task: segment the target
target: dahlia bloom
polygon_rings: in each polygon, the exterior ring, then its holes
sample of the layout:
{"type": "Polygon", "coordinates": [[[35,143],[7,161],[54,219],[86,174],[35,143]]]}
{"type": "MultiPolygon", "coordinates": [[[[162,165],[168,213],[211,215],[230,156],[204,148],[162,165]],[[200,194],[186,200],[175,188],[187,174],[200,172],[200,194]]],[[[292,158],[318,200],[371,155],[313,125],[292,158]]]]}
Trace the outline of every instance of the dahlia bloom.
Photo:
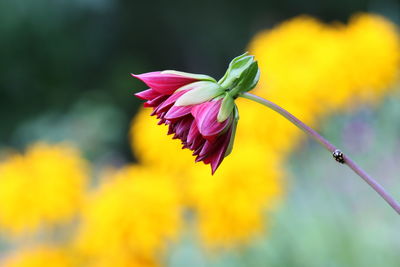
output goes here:
{"type": "Polygon", "coordinates": [[[132,76],[142,81],[150,88],[134,95],[145,101],[144,106],[153,108],[152,116],[156,115],[159,120],[159,124],[165,124],[169,126],[168,134],[174,134],[173,139],[180,139],[184,148],[192,150],[197,162],[202,161],[206,164],[210,164],[213,174],[227,155],[231,153],[238,119],[238,110],[234,100],[240,93],[252,89],[258,81],[259,74],[257,64],[252,57],[245,54],[234,59],[224,77],[218,82],[210,76],[168,70],[164,71],[151,72],[132,76]]]}

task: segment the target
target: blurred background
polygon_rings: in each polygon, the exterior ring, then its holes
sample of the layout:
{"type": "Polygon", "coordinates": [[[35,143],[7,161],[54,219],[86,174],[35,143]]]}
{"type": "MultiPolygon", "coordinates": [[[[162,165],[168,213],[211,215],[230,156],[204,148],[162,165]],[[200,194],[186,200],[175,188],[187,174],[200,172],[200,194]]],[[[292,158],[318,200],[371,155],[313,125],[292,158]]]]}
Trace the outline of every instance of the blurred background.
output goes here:
{"type": "Polygon", "coordinates": [[[345,166],[338,165],[326,151],[277,114],[246,100],[238,99],[240,118],[234,151],[212,177],[208,166],[194,163],[189,151],[180,150],[179,144],[166,135],[167,129],[158,125],[132,94],[147,87],[128,74],[168,69],[207,74],[219,79],[232,58],[248,51],[258,59],[262,77],[254,93],[276,102],[321,132],[325,137],[351,156],[399,199],[400,97],[399,75],[400,63],[400,4],[397,0],[275,1],[204,1],[52,0],[2,0],[0,4],[0,239],[0,266],[174,266],[333,266],[398,266],[400,245],[399,218],[384,201],[345,166]]]}

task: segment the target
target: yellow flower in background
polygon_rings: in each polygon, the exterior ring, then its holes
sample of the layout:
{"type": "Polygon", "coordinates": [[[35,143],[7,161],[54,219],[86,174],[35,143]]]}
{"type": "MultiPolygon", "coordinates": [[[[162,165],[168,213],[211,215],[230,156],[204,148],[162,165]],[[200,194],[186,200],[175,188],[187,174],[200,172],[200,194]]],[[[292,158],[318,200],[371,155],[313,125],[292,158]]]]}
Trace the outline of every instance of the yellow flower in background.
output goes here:
{"type": "MultiPolygon", "coordinates": [[[[242,116],[240,120],[234,152],[226,160],[225,164],[221,165],[220,169],[213,177],[205,164],[195,163],[190,154],[185,150],[181,150],[175,139],[171,140],[165,133],[166,129],[155,124],[148,116],[148,111],[143,109],[139,111],[138,115],[133,121],[131,129],[133,148],[140,162],[145,162],[147,168],[160,169],[170,174],[170,178],[179,184],[180,193],[184,199],[184,204],[193,209],[198,215],[199,234],[209,247],[228,246],[244,243],[264,229],[264,214],[266,210],[273,208],[280,198],[284,191],[281,178],[283,170],[278,166],[280,157],[276,154],[261,146],[257,140],[268,139],[261,135],[268,135],[269,125],[252,124],[255,114],[259,110],[250,109],[258,105],[246,106],[247,102],[239,104],[240,109],[244,103],[245,114],[250,116],[242,116]],[[246,136],[241,133],[242,121],[246,123],[245,127],[251,127],[246,132],[251,131],[258,134],[258,127],[262,128],[263,133],[256,135],[258,139],[252,139],[254,136],[246,136]]],[[[279,137],[282,142],[288,143],[287,137],[279,137]]]]}
{"type": "Polygon", "coordinates": [[[108,267],[112,266],[117,267],[155,267],[160,266],[156,261],[155,259],[144,258],[140,258],[134,255],[130,256],[125,253],[121,252],[121,254],[116,254],[112,256],[103,256],[92,261],[93,262],[86,263],[82,266],[93,267],[108,267]]]}
{"type": "Polygon", "coordinates": [[[108,267],[112,266],[117,267],[152,267],[163,266],[158,264],[156,259],[153,257],[140,257],[137,255],[130,255],[123,251],[117,251],[112,255],[102,255],[99,257],[93,257],[85,261],[85,264],[81,265],[87,267],[108,267]]]}
{"type": "Polygon", "coordinates": [[[180,149],[182,146],[179,140],[171,140],[171,136],[167,136],[168,128],[166,125],[157,125],[156,117],[150,117],[151,110],[147,109],[141,108],[132,122],[130,133],[132,149],[139,162],[145,165],[157,166],[157,168],[161,168],[165,171],[170,173],[173,172],[183,173],[187,172],[187,169],[192,167],[194,161],[191,151],[180,149]]]}
{"type": "Polygon", "coordinates": [[[306,123],[313,123],[315,119],[334,110],[340,109],[347,105],[354,99],[359,102],[367,100],[378,101],[377,97],[388,90],[398,77],[400,54],[400,46],[399,37],[394,25],[380,16],[365,14],[361,14],[352,18],[347,26],[340,24],[327,25],[307,16],[301,16],[285,22],[273,29],[264,31],[256,35],[250,44],[249,50],[258,60],[262,75],[255,93],[282,105],[297,116],[303,117],[306,123]]]}
{"type": "Polygon", "coordinates": [[[271,30],[262,31],[254,37],[249,46],[250,53],[254,54],[258,60],[261,73],[261,77],[259,83],[254,92],[254,93],[278,103],[283,106],[296,115],[302,115],[306,121],[312,120],[315,114],[319,113],[322,108],[315,99],[323,97],[323,92],[327,88],[320,85],[329,83],[332,79],[326,80],[328,72],[335,66],[339,66],[339,59],[340,49],[331,41],[335,31],[331,31],[325,26],[313,18],[302,16],[285,22],[271,30]]]}
{"type": "Polygon", "coordinates": [[[229,247],[248,242],[251,238],[256,236],[264,230],[265,219],[265,211],[273,209],[281,198],[285,187],[281,179],[284,172],[279,165],[278,157],[268,152],[256,142],[241,142],[236,145],[237,151],[228,157],[215,175],[211,176],[208,169],[204,171],[194,171],[191,187],[194,205],[197,215],[200,237],[208,247],[229,247]]]}
{"type": "Polygon", "coordinates": [[[203,163],[195,163],[192,152],[186,149],[181,149],[182,146],[179,140],[172,140],[171,137],[166,135],[168,131],[168,127],[164,125],[157,125],[155,117],[150,117],[151,110],[141,108],[135,117],[132,121],[130,131],[131,144],[133,152],[141,165],[159,170],[169,174],[179,188],[179,191],[182,202],[187,205],[191,205],[191,197],[188,188],[191,184],[191,173],[194,171],[199,171],[207,169],[209,174],[209,170],[203,163]]]}
{"type": "MultiPolygon", "coordinates": [[[[239,153],[241,143],[252,142],[256,148],[262,147],[268,154],[274,153],[273,158],[283,160],[287,153],[291,151],[301,138],[305,138],[302,132],[294,125],[271,110],[266,108],[263,106],[246,99],[238,98],[237,103],[240,113],[240,118],[237,130],[234,153],[239,153]]],[[[298,116],[303,118],[305,120],[305,116],[298,116]]]]}
{"type": "Polygon", "coordinates": [[[8,234],[13,235],[28,233],[34,231],[39,227],[57,223],[58,224],[66,222],[74,216],[80,206],[88,178],[88,169],[87,162],[80,156],[79,152],[67,144],[49,145],[43,143],[39,143],[29,147],[24,155],[11,155],[6,159],[0,163],[0,229],[8,234]]]}
{"type": "MultiPolygon", "coordinates": [[[[257,233],[261,232],[263,228],[263,213],[267,207],[271,207],[273,203],[280,194],[280,185],[277,179],[277,172],[271,163],[277,160],[273,157],[268,157],[267,151],[257,151],[258,144],[254,142],[248,147],[242,146],[239,150],[238,157],[230,164],[231,168],[225,168],[225,174],[212,177],[209,172],[202,172],[201,165],[188,169],[189,164],[183,165],[179,157],[173,156],[163,145],[168,145],[173,143],[165,143],[163,139],[159,139],[161,131],[157,130],[151,130],[149,135],[142,136],[143,132],[150,129],[145,123],[150,120],[143,121],[142,113],[147,115],[141,111],[138,119],[134,120],[131,132],[133,139],[140,147],[137,156],[140,162],[148,162],[146,166],[153,168],[159,168],[179,176],[186,175],[183,179],[191,181],[189,188],[193,189],[189,194],[191,207],[197,212],[202,239],[210,246],[227,246],[237,243],[244,243],[257,233]],[[197,176],[199,186],[193,186],[197,183],[191,180],[197,176]],[[193,170],[191,175],[187,175],[189,170],[193,170]]],[[[213,152],[213,144],[200,135],[202,126],[213,128],[218,122],[217,113],[224,105],[216,101],[234,101],[232,96],[228,95],[221,99],[201,104],[202,106],[189,107],[207,110],[208,104],[214,107],[215,118],[206,123],[201,123],[194,127],[189,127],[195,118],[197,125],[196,110],[191,109],[190,121],[183,119],[177,127],[176,133],[185,145],[189,143],[189,139],[181,135],[188,135],[190,131],[200,129],[199,137],[203,139],[203,143],[194,143],[198,147],[194,151],[201,151],[199,157],[208,150],[213,152]]],[[[152,100],[149,99],[158,93],[155,88],[139,92],[139,97],[149,100],[144,106],[151,106],[155,107],[153,115],[158,109],[162,110],[164,104],[154,105],[161,99],[159,95],[152,100]]],[[[244,60],[250,63],[252,73],[249,77],[258,81],[257,66],[252,56],[244,56],[244,60]]],[[[166,121],[162,116],[167,111],[156,114],[161,123],[167,122],[174,133],[174,121],[166,121]]],[[[167,77],[153,77],[154,83],[146,82],[150,87],[158,81],[166,88],[162,83],[167,77]]],[[[215,160],[221,159],[226,150],[218,150],[215,160]]],[[[151,77],[159,74],[154,72],[139,75],[145,77],[151,77]]],[[[232,105],[228,115],[234,110],[236,115],[236,107],[232,105]]],[[[234,121],[238,120],[232,116],[226,123],[234,121]]],[[[229,137],[222,142],[227,145],[231,139],[229,137]]],[[[224,133],[231,134],[230,126],[224,133]]],[[[212,173],[215,173],[216,164],[212,168],[212,173]]],[[[242,55],[231,62],[242,59],[242,55]]],[[[217,139],[217,145],[221,144],[221,139],[217,139]]],[[[200,87],[191,92],[204,89],[200,87]]],[[[231,79],[228,74],[227,82],[231,79]]],[[[257,123],[252,128],[256,129],[257,123]]],[[[188,107],[184,107],[186,112],[188,107]]],[[[237,64],[231,63],[230,66],[237,64]]],[[[166,96],[160,96],[165,99],[166,96]]]]}
{"type": "Polygon", "coordinates": [[[349,51],[349,55],[346,68],[350,70],[350,82],[357,92],[357,96],[361,97],[361,99],[374,102],[382,96],[399,77],[400,65],[400,37],[395,26],[383,17],[366,14],[358,14],[350,20],[349,25],[344,33],[347,43],[349,51]]]}
{"type": "Polygon", "coordinates": [[[151,260],[162,254],[168,242],[174,240],[177,236],[181,221],[181,205],[178,190],[173,180],[167,174],[140,166],[127,166],[120,170],[107,175],[107,180],[94,192],[90,195],[82,213],[82,219],[76,242],[79,252],[86,256],[91,264],[102,266],[101,262],[117,262],[127,258],[138,262],[145,261],[150,266],[151,260]]]}
{"type": "Polygon", "coordinates": [[[37,247],[23,250],[19,251],[13,253],[9,256],[2,262],[1,261],[1,266],[6,267],[41,267],[45,266],[58,267],[71,267],[76,266],[73,261],[70,255],[65,251],[61,249],[54,247],[44,247],[37,247]]]}

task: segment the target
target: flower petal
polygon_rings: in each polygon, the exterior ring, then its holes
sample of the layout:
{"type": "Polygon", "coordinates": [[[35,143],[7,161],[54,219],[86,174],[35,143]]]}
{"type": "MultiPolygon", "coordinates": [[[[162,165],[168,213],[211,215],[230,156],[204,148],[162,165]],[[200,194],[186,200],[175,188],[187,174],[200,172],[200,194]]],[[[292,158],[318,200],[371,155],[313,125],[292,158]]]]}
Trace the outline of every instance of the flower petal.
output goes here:
{"type": "Polygon", "coordinates": [[[140,74],[139,75],[131,74],[134,77],[142,81],[151,88],[159,93],[166,95],[169,95],[176,91],[179,88],[187,84],[197,81],[197,79],[190,78],[182,76],[175,74],[164,73],[159,71],[157,72],[152,72],[140,74]]]}
{"type": "Polygon", "coordinates": [[[193,120],[191,125],[190,128],[187,138],[187,142],[188,144],[192,144],[193,142],[200,133],[199,133],[195,120],[193,120]]]}
{"type": "Polygon", "coordinates": [[[162,112],[169,108],[174,104],[177,99],[187,92],[188,91],[179,91],[174,93],[170,96],[169,96],[167,100],[165,100],[162,104],[161,103],[157,109],[157,112],[162,112]]]}
{"type": "Polygon", "coordinates": [[[165,70],[161,72],[164,74],[174,74],[185,77],[190,78],[197,79],[195,80],[200,80],[216,82],[217,81],[213,78],[207,75],[200,74],[196,74],[184,72],[172,70],[165,70]]]}
{"type": "Polygon", "coordinates": [[[166,113],[164,117],[165,119],[173,121],[178,119],[182,117],[191,113],[192,106],[184,106],[180,107],[172,106],[167,113],[166,113]]]}
{"type": "Polygon", "coordinates": [[[207,139],[203,146],[201,151],[200,152],[198,156],[198,158],[196,158],[196,162],[200,161],[207,157],[216,147],[217,144],[208,140],[207,139]]]}
{"type": "Polygon", "coordinates": [[[230,124],[232,120],[228,119],[222,122],[218,122],[217,118],[221,104],[221,99],[216,101],[212,101],[206,102],[202,104],[194,106],[192,110],[192,114],[195,119],[200,133],[206,138],[212,139],[213,138],[224,131],[226,127],[230,124]]]}
{"type": "Polygon", "coordinates": [[[180,139],[184,142],[186,142],[186,139],[190,129],[191,123],[192,125],[193,117],[191,116],[186,116],[186,117],[179,121],[175,129],[175,133],[176,137],[180,139]]]}
{"type": "Polygon", "coordinates": [[[179,106],[184,106],[198,104],[208,101],[220,95],[226,90],[216,83],[211,82],[207,81],[199,81],[186,86],[190,86],[193,85],[192,90],[189,91],[183,95],[176,101],[176,105],[179,106]]]}
{"type": "Polygon", "coordinates": [[[219,137],[215,145],[217,147],[208,157],[203,160],[206,164],[210,163],[212,170],[212,174],[214,174],[217,169],[222,162],[224,158],[232,136],[232,129],[228,129],[226,133],[219,137]]]}
{"type": "Polygon", "coordinates": [[[159,93],[151,88],[146,90],[133,94],[140,99],[145,100],[151,100],[161,95],[159,93]]]}
{"type": "Polygon", "coordinates": [[[159,96],[153,99],[146,102],[145,102],[143,106],[146,107],[154,107],[154,108],[161,104],[164,101],[169,97],[166,95],[159,95],[159,96]]]}

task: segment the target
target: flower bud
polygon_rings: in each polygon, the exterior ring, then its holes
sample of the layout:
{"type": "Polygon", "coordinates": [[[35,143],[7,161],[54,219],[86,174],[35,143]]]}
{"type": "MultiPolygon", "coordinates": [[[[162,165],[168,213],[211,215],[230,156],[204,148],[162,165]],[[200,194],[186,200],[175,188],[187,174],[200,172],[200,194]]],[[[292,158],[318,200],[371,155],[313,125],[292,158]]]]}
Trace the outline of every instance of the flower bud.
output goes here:
{"type": "Polygon", "coordinates": [[[252,62],[252,63],[246,71],[242,73],[242,74],[236,86],[235,86],[231,89],[231,93],[232,95],[236,95],[242,93],[247,92],[253,89],[257,84],[259,80],[260,74],[260,73],[257,62],[252,62]]]}
{"type": "Polygon", "coordinates": [[[259,77],[259,71],[257,63],[254,59],[254,56],[250,56],[246,53],[233,59],[229,65],[228,69],[222,79],[218,83],[223,87],[229,91],[233,91],[232,97],[236,98],[238,93],[246,92],[254,88],[258,81],[259,77]]]}

